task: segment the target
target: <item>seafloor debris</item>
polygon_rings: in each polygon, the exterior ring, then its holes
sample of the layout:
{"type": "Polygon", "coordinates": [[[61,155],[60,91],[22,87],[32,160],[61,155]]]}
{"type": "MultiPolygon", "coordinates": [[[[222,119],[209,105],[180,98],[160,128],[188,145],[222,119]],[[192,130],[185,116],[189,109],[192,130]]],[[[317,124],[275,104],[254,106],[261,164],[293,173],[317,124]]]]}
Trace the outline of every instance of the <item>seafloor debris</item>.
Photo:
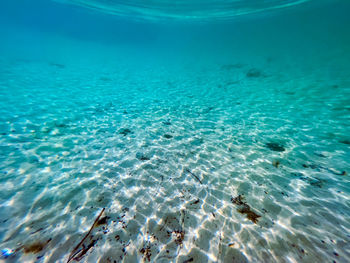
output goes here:
{"type": "Polygon", "coordinates": [[[232,203],[238,205],[242,205],[244,204],[243,199],[244,201],[244,197],[242,195],[238,195],[238,196],[234,198],[232,196],[231,201],[232,203]]]}
{"type": "Polygon", "coordinates": [[[108,223],[108,219],[110,219],[110,217],[109,216],[105,216],[101,218],[101,220],[100,218],[96,224],[96,226],[98,226],[103,225],[108,223]]]}
{"type": "Polygon", "coordinates": [[[341,171],[341,172],[332,168],[330,168],[324,167],[320,165],[314,164],[310,163],[312,164],[309,164],[305,163],[301,165],[305,168],[317,169],[320,170],[324,170],[329,172],[335,175],[340,175],[344,176],[348,174],[347,173],[346,171],[341,171]]]}
{"type": "Polygon", "coordinates": [[[316,178],[314,179],[310,179],[307,181],[311,184],[310,185],[317,187],[322,188],[325,182],[325,181],[321,179],[316,178]]]}
{"type": "Polygon", "coordinates": [[[303,167],[306,168],[316,169],[317,168],[323,168],[315,164],[302,164],[303,167]]]}
{"type": "Polygon", "coordinates": [[[202,181],[198,178],[200,177],[198,177],[194,174],[188,169],[184,170],[186,171],[191,175],[201,184],[202,184],[202,181]]]}
{"type": "Polygon", "coordinates": [[[258,218],[262,217],[251,210],[249,205],[244,201],[244,196],[242,195],[238,195],[237,197],[231,198],[231,202],[236,205],[238,206],[237,211],[242,214],[246,214],[248,219],[252,221],[252,222],[256,224],[258,222],[258,218]]]}
{"type": "Polygon", "coordinates": [[[169,134],[164,134],[163,136],[164,138],[169,139],[173,138],[173,136],[169,134]]]}
{"type": "Polygon", "coordinates": [[[125,136],[133,132],[129,129],[127,128],[123,128],[119,130],[119,134],[123,134],[125,136]]]}
{"type": "Polygon", "coordinates": [[[151,158],[147,156],[143,153],[142,152],[138,152],[137,154],[136,152],[136,158],[142,161],[147,161],[151,159],[151,158]]]}
{"type": "Polygon", "coordinates": [[[284,146],[278,143],[274,142],[269,142],[271,143],[266,143],[265,146],[271,150],[279,152],[281,152],[285,151],[285,150],[284,146]]]}
{"type": "Polygon", "coordinates": [[[255,78],[262,77],[263,75],[261,71],[255,68],[253,68],[249,70],[248,71],[246,74],[247,77],[251,78],[255,78]]]}
{"type": "Polygon", "coordinates": [[[192,257],[184,261],[183,262],[183,263],[187,263],[195,261],[194,260],[194,258],[192,257]]]}
{"type": "Polygon", "coordinates": [[[151,256],[152,256],[151,252],[151,248],[148,244],[148,246],[144,247],[139,250],[141,254],[142,253],[144,256],[144,261],[147,260],[150,262],[151,260],[151,256]]]}
{"type": "Polygon", "coordinates": [[[305,176],[301,173],[292,173],[292,175],[303,181],[307,182],[312,186],[319,187],[317,188],[322,188],[327,181],[325,180],[314,177],[309,177],[305,176]]]}
{"type": "Polygon", "coordinates": [[[103,208],[100,213],[95,220],[93,224],[88,232],[75,248],[72,251],[68,258],[68,259],[67,263],[72,262],[70,261],[75,260],[79,261],[89,250],[91,248],[96,244],[97,240],[95,239],[90,240],[90,241],[87,246],[86,244],[85,246],[84,242],[90,235],[93,229],[102,223],[102,225],[106,223],[108,219],[107,217],[101,218],[102,215],[105,210],[105,208],[103,208]]]}
{"type": "Polygon", "coordinates": [[[42,251],[45,247],[51,240],[52,239],[50,239],[45,242],[35,242],[31,244],[27,245],[24,245],[23,248],[24,253],[38,253],[42,251]]]}
{"type": "Polygon", "coordinates": [[[171,125],[171,124],[170,120],[166,120],[168,121],[163,121],[163,124],[166,125],[171,125]]]}
{"type": "Polygon", "coordinates": [[[350,145],[350,140],[341,140],[338,142],[345,144],[350,145]]]}
{"type": "Polygon", "coordinates": [[[333,174],[338,175],[346,176],[348,173],[346,171],[338,172],[332,169],[328,169],[328,171],[332,172],[333,174]]]}
{"type": "Polygon", "coordinates": [[[176,238],[175,239],[175,243],[178,245],[182,246],[183,241],[185,236],[185,232],[180,230],[175,230],[171,232],[174,234],[176,238]]]}
{"type": "Polygon", "coordinates": [[[272,163],[273,166],[277,168],[279,168],[280,164],[281,163],[277,160],[274,160],[272,163]]]}

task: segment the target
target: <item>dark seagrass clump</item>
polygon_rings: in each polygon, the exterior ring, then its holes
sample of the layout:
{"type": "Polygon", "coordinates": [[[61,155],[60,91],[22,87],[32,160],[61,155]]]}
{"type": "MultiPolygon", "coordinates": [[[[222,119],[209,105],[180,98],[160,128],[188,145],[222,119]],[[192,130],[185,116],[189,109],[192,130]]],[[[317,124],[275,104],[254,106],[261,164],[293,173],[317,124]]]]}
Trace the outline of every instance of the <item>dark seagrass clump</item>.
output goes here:
{"type": "Polygon", "coordinates": [[[281,144],[274,142],[268,142],[270,143],[266,143],[265,146],[271,150],[274,151],[281,152],[285,151],[285,147],[281,144]]]}
{"type": "Polygon", "coordinates": [[[231,200],[232,203],[238,206],[237,211],[242,214],[245,214],[249,220],[256,224],[258,222],[258,218],[262,217],[259,215],[253,211],[252,211],[250,207],[244,200],[244,196],[243,195],[239,195],[236,197],[232,197],[231,200]]]}

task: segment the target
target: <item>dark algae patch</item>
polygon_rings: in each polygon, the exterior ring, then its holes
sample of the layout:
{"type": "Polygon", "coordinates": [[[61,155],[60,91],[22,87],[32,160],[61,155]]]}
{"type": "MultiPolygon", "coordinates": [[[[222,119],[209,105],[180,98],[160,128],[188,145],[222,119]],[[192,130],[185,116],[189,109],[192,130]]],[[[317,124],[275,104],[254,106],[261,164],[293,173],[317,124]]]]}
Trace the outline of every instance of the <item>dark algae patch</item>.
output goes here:
{"type": "Polygon", "coordinates": [[[173,136],[169,134],[164,134],[163,136],[164,138],[169,139],[173,138],[173,136]]]}
{"type": "Polygon", "coordinates": [[[350,140],[341,140],[338,142],[345,144],[350,145],[350,140]]]}
{"type": "Polygon", "coordinates": [[[24,253],[31,253],[35,254],[41,252],[45,247],[51,240],[50,238],[48,241],[44,242],[35,242],[31,244],[23,246],[23,249],[24,253]]]}
{"type": "Polygon", "coordinates": [[[242,207],[237,209],[238,212],[242,214],[246,214],[248,219],[252,221],[252,222],[256,224],[258,222],[258,218],[262,217],[249,209],[251,208],[247,205],[243,205],[242,207]]]}
{"type": "Polygon", "coordinates": [[[245,214],[249,220],[256,224],[258,222],[258,218],[262,217],[250,209],[250,207],[244,200],[244,196],[242,195],[238,195],[237,197],[231,198],[231,202],[236,205],[238,206],[237,211],[242,214],[245,214]]]}
{"type": "Polygon", "coordinates": [[[274,151],[281,152],[285,151],[285,147],[281,144],[274,142],[268,142],[270,143],[266,143],[265,146],[271,150],[274,151]]]}
{"type": "Polygon", "coordinates": [[[238,197],[233,198],[232,196],[231,201],[231,202],[236,205],[242,205],[244,204],[243,199],[244,201],[244,197],[241,195],[236,196],[238,197]]]}

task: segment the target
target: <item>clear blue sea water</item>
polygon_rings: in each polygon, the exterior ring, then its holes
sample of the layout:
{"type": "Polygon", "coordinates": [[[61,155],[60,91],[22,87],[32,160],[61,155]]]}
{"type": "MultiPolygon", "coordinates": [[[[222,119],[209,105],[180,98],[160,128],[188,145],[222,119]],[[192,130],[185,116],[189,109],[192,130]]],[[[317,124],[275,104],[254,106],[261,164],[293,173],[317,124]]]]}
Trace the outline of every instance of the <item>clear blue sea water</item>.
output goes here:
{"type": "Polygon", "coordinates": [[[350,262],[350,15],[350,2],[343,0],[290,0],[286,1],[230,0],[177,1],[105,0],[1,0],[0,7],[0,235],[1,262],[310,262],[350,262]]]}

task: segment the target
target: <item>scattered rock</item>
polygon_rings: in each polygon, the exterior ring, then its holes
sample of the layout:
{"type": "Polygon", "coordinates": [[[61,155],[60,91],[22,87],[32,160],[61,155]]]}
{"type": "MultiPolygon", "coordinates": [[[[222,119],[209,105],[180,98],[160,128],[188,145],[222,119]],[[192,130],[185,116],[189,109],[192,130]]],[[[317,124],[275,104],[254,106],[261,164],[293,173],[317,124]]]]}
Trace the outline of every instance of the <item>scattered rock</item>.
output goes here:
{"type": "Polygon", "coordinates": [[[281,152],[285,151],[285,150],[284,146],[278,143],[274,142],[269,142],[271,143],[266,143],[265,146],[271,150],[279,152],[281,152]]]}

